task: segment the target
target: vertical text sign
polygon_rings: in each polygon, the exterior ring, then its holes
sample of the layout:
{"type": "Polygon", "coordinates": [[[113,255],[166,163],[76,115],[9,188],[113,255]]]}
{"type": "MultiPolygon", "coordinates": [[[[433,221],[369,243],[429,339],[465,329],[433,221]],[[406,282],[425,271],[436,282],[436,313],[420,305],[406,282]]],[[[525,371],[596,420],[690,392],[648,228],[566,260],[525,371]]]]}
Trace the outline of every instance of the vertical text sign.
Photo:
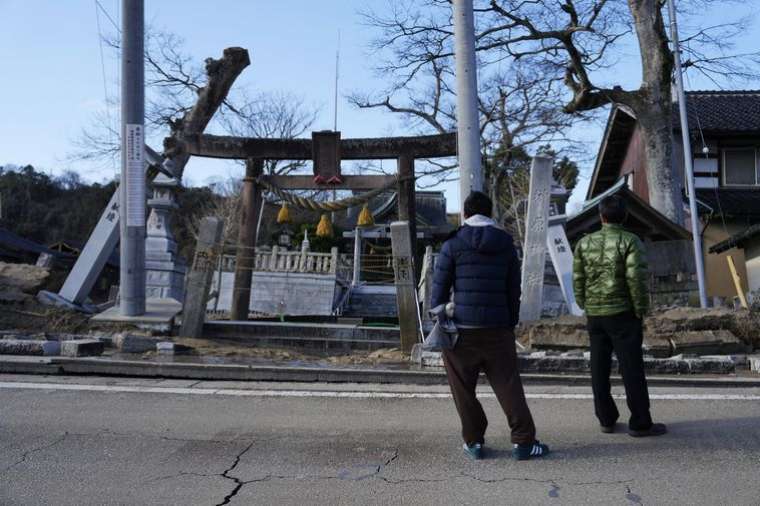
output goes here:
{"type": "Polygon", "coordinates": [[[550,222],[548,230],[547,241],[547,245],[557,278],[558,278],[562,292],[570,314],[575,315],[582,315],[583,311],[577,306],[574,295],[572,283],[573,255],[572,250],[566,236],[564,228],[564,220],[554,217],[550,222]]]}
{"type": "Polygon", "coordinates": [[[126,183],[127,227],[145,227],[145,206],[146,202],[145,187],[144,146],[144,126],[140,124],[126,124],[126,148],[127,179],[126,183]]]}

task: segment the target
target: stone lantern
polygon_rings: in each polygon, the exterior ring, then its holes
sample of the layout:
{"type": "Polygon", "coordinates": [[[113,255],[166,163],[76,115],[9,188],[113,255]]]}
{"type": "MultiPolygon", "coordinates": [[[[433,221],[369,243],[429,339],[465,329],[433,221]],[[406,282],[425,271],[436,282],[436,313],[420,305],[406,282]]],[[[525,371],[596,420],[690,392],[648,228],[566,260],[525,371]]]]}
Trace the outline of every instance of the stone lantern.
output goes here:
{"type": "Polygon", "coordinates": [[[150,212],[147,224],[146,253],[146,297],[153,298],[172,298],[182,303],[184,295],[184,279],[186,271],[186,265],[177,255],[177,245],[171,230],[171,211],[178,207],[175,198],[175,192],[179,184],[178,180],[161,173],[152,182],[153,196],[147,201],[150,212]]]}

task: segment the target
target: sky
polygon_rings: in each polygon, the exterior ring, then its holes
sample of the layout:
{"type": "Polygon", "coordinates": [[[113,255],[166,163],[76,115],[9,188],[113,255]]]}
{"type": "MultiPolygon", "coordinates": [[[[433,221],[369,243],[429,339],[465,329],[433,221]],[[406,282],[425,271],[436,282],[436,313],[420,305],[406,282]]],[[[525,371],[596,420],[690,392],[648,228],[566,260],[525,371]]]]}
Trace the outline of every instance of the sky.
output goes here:
{"type": "MultiPolygon", "coordinates": [[[[168,29],[185,39],[185,50],[199,61],[209,57],[219,58],[224,47],[237,46],[248,48],[252,62],[234,85],[255,92],[287,92],[302,96],[305,102],[321,110],[313,130],[332,129],[335,55],[339,30],[341,61],[338,113],[338,126],[343,138],[415,134],[395,116],[378,110],[358,110],[349,105],[344,96],[356,90],[380,91],[386,82],[373,71],[373,57],[368,47],[374,32],[362,23],[358,10],[369,7],[382,12],[387,6],[387,0],[146,0],[146,22],[160,29],[168,29]]],[[[98,16],[95,0],[0,0],[0,61],[4,62],[0,83],[0,164],[33,165],[54,175],[72,169],[90,181],[111,180],[118,168],[109,161],[95,163],[71,160],[76,139],[98,111],[103,110],[106,92],[117,92],[118,61],[108,50],[101,60],[98,19],[102,33],[113,29],[105,13],[119,23],[119,0],[99,0],[102,7],[98,16]]],[[[232,162],[193,158],[186,168],[186,180],[197,185],[243,173],[241,167],[232,162]]],[[[601,122],[575,129],[574,135],[587,143],[588,156],[581,163],[583,179],[570,202],[583,201],[585,186],[602,133],[601,122]]],[[[626,85],[636,85],[640,75],[634,50],[614,69],[616,79],[621,77],[626,85]]],[[[738,50],[755,50],[760,31],[756,21],[743,37],[738,50]]],[[[444,186],[450,211],[459,208],[456,182],[444,186]]],[[[729,9],[716,10],[703,16],[716,24],[727,19],[729,9]]],[[[696,79],[689,82],[693,88],[712,89],[715,85],[696,79]]],[[[760,7],[760,0],[751,0],[746,4],[760,7]]]]}

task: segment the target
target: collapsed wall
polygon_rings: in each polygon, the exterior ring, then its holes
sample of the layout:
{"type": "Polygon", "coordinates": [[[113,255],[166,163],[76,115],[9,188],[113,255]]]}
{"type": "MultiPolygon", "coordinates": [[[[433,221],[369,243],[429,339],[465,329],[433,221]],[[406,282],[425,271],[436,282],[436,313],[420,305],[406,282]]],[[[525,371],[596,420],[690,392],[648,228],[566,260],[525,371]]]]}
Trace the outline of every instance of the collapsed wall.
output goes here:
{"type": "MultiPolygon", "coordinates": [[[[644,346],[648,354],[655,356],[670,356],[682,353],[706,354],[745,353],[760,346],[760,314],[746,310],[736,310],[725,308],[700,309],[696,308],[673,308],[654,312],[644,320],[644,346]]],[[[522,344],[535,349],[547,349],[562,350],[587,348],[589,344],[585,317],[565,316],[543,319],[525,326],[518,330],[518,338],[522,344]]]]}

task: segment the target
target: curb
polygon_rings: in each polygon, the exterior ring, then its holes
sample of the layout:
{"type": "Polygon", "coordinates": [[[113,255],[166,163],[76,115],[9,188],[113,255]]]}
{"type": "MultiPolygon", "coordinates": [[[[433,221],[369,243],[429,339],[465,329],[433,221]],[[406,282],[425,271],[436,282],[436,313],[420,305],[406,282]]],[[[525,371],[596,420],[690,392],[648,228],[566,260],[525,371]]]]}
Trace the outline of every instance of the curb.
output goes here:
{"type": "MultiPolygon", "coordinates": [[[[251,365],[239,365],[143,362],[137,361],[51,357],[24,357],[6,356],[0,358],[0,373],[14,374],[61,375],[89,375],[204,380],[280,382],[363,383],[426,385],[439,385],[448,383],[444,371],[417,371],[382,369],[363,369],[251,365]]],[[[648,378],[649,386],[729,387],[760,387],[760,378],[720,377],[697,377],[690,375],[673,377],[653,376],[648,378]]],[[[553,374],[533,373],[522,373],[523,383],[530,385],[590,385],[589,374],[565,374],[558,372],[553,374]]],[[[622,384],[619,376],[612,376],[612,384],[622,384]]]]}

